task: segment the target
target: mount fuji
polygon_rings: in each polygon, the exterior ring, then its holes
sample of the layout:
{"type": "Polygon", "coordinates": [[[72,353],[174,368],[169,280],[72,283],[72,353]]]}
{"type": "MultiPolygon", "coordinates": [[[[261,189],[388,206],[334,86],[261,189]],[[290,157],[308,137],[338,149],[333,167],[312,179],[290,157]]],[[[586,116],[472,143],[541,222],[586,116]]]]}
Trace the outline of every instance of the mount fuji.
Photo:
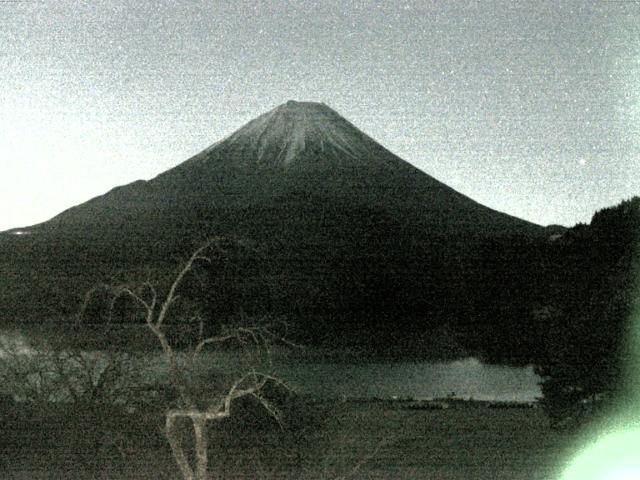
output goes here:
{"type": "Polygon", "coordinates": [[[212,315],[231,315],[238,310],[289,316],[307,338],[330,342],[337,336],[356,339],[372,332],[383,342],[401,342],[408,332],[425,331],[434,325],[448,323],[473,309],[464,299],[477,286],[484,248],[488,241],[513,237],[542,238],[545,228],[483,206],[399,158],[323,103],[289,101],[262,115],[190,159],[148,181],[138,181],[117,188],[63,212],[45,223],[0,233],[0,271],[8,286],[0,294],[1,316],[40,319],[73,312],[83,291],[116,272],[130,271],[152,265],[161,270],[175,267],[175,254],[184,254],[208,237],[216,236],[251,242],[260,253],[244,255],[233,272],[213,274],[218,308],[212,308],[212,315]]]}
{"type": "Polygon", "coordinates": [[[168,220],[183,224],[200,223],[203,214],[218,213],[224,209],[279,208],[284,217],[291,216],[296,203],[303,202],[327,209],[331,203],[339,202],[342,208],[371,207],[396,217],[399,222],[412,224],[428,233],[461,233],[498,234],[540,231],[538,226],[480,205],[419,170],[384,148],[330,108],[320,103],[290,101],[253,120],[226,138],[172,169],[149,181],[139,181],[118,188],[62,213],[46,223],[24,230],[32,232],[67,228],[86,231],[90,228],[105,230],[108,226],[135,230],[143,225],[147,228],[166,224],[168,220]]]}

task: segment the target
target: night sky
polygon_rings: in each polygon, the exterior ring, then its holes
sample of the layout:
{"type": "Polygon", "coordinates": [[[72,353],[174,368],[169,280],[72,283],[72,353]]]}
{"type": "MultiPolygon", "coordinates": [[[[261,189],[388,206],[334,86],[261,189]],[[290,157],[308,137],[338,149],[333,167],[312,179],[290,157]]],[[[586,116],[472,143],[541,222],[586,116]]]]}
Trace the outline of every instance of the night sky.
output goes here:
{"type": "Polygon", "coordinates": [[[141,178],[148,179],[190,157],[262,113],[290,99],[324,102],[406,161],[489,207],[541,224],[588,222],[594,211],[640,192],[640,0],[378,2],[334,1],[260,2],[113,0],[0,0],[0,230],[37,223],[118,185],[141,178]]]}

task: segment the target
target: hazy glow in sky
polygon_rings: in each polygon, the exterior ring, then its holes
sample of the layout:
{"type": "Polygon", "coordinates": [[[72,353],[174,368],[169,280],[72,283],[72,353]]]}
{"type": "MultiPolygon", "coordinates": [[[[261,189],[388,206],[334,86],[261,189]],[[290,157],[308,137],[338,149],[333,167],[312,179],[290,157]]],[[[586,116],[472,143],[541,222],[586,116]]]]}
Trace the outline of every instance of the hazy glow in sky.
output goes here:
{"type": "Polygon", "coordinates": [[[375,2],[371,1],[258,1],[48,0],[0,1],[0,230],[39,222],[118,185],[153,176],[187,159],[258,115],[290,99],[323,101],[398,155],[456,189],[493,208],[543,224],[588,221],[595,210],[640,193],[640,1],[575,0],[523,1],[512,0],[375,2]]]}

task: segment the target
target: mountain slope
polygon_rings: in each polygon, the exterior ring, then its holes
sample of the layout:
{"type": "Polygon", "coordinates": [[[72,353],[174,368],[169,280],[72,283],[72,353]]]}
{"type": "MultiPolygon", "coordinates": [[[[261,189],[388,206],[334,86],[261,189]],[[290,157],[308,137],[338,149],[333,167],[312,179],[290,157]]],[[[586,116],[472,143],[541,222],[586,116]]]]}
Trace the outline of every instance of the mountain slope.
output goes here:
{"type": "Polygon", "coordinates": [[[217,209],[260,208],[270,204],[281,204],[305,198],[349,204],[375,205],[393,215],[409,215],[410,221],[424,228],[433,228],[439,233],[505,233],[540,232],[540,227],[482,206],[415,168],[378,144],[324,104],[307,102],[301,103],[291,101],[255,119],[228,137],[174,168],[147,182],[139,181],[113,190],[84,204],[66,211],[37,228],[47,229],[77,224],[82,225],[133,222],[145,223],[158,213],[191,221],[198,220],[190,213],[217,209]]]}
{"type": "Polygon", "coordinates": [[[77,294],[116,271],[131,271],[150,264],[160,270],[172,268],[173,254],[183,254],[208,236],[223,236],[252,242],[260,253],[245,253],[232,277],[222,264],[219,272],[209,272],[211,318],[231,315],[238,310],[292,316],[305,336],[330,342],[336,334],[345,339],[377,338],[381,343],[400,343],[407,333],[426,332],[430,326],[471,318],[473,306],[466,298],[479,286],[472,283],[487,239],[516,236],[543,236],[544,228],[482,206],[424,173],[388,151],[327,106],[317,103],[288,102],[261,116],[199,154],[151,180],[130,183],[66,211],[45,223],[21,229],[29,235],[4,235],[0,242],[3,274],[11,286],[0,294],[7,315],[54,316],[77,307],[77,294]]]}

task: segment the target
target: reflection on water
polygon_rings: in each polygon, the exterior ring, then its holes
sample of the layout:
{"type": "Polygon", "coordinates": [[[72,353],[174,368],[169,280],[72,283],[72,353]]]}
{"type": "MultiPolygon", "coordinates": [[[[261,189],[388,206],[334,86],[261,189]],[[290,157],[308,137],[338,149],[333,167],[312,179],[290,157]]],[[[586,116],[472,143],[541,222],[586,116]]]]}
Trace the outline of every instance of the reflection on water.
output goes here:
{"type": "Polygon", "coordinates": [[[412,397],[416,399],[443,397],[453,394],[458,397],[485,400],[530,402],[541,396],[539,385],[540,377],[535,374],[532,367],[519,368],[502,366],[484,365],[473,357],[462,360],[441,363],[425,362],[405,362],[358,364],[319,362],[294,365],[288,364],[277,365],[280,375],[301,391],[317,396],[328,397],[412,397]]]}
{"type": "MultiPolygon", "coordinates": [[[[276,356],[273,365],[278,376],[282,378],[298,392],[321,398],[404,398],[425,399],[445,397],[453,395],[459,398],[495,401],[532,402],[542,396],[539,384],[541,378],[535,374],[533,367],[513,367],[484,364],[474,358],[443,362],[423,361],[386,362],[338,361],[320,359],[296,361],[290,358],[276,356]]],[[[232,368],[234,360],[229,354],[217,355],[204,362],[209,365],[216,363],[224,368],[232,368]]]]}
{"type": "MultiPolygon", "coordinates": [[[[532,402],[541,396],[539,385],[540,377],[535,374],[532,367],[514,367],[486,365],[474,358],[437,363],[431,361],[413,362],[352,362],[324,360],[313,360],[297,361],[290,358],[276,356],[274,365],[277,375],[291,385],[298,392],[321,398],[378,398],[411,397],[418,400],[453,395],[460,398],[470,398],[481,400],[532,402]]],[[[207,353],[201,360],[204,368],[218,368],[224,371],[233,371],[239,367],[237,356],[227,353],[207,353]]],[[[159,354],[146,355],[140,366],[147,378],[163,376],[166,364],[159,354]]],[[[32,352],[22,336],[4,333],[0,338],[5,343],[11,336],[9,343],[17,346],[20,353],[28,355],[32,352]]]]}

